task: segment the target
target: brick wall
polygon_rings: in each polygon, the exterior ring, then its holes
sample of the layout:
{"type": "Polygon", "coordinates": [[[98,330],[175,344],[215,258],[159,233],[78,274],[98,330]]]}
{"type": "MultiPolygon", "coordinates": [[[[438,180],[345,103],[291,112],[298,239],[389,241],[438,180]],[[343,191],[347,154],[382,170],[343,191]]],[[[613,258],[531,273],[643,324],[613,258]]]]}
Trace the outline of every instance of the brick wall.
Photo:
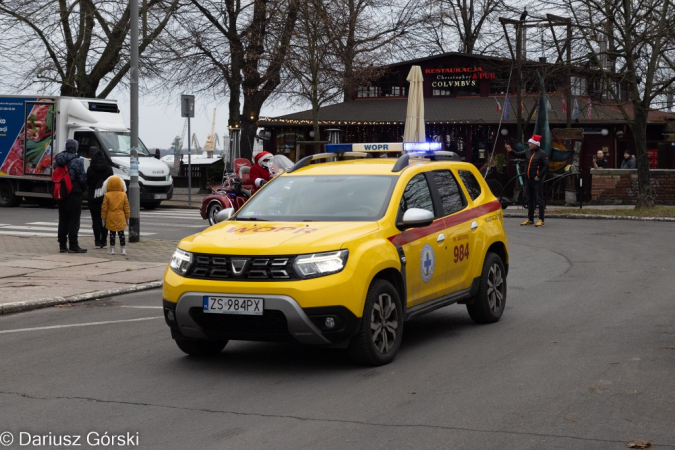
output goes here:
{"type": "MultiPolygon", "coordinates": [[[[591,204],[635,204],[638,190],[637,170],[615,169],[592,169],[591,204]]],[[[656,169],[650,171],[652,191],[657,204],[675,205],[675,170],[656,169]]]]}

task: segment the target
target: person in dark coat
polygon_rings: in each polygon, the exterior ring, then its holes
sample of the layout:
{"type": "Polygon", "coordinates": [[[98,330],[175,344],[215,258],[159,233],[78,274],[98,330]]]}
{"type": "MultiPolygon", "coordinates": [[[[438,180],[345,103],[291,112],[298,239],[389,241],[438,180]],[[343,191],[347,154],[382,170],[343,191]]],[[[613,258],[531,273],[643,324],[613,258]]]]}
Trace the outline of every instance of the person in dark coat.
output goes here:
{"type": "Polygon", "coordinates": [[[633,157],[627,149],[624,153],[624,159],[621,163],[620,169],[635,169],[636,167],[635,161],[633,157]]]}
{"type": "Polygon", "coordinates": [[[58,153],[55,158],[55,166],[67,167],[69,172],[72,184],[72,190],[68,196],[63,200],[58,201],[59,216],[58,233],[58,240],[61,253],[85,253],[87,250],[80,247],[78,243],[78,236],[80,225],[82,195],[87,186],[83,160],[77,154],[78,146],[78,142],[72,139],[67,139],[65,143],[65,151],[58,153]]]}
{"type": "Polygon", "coordinates": [[[509,145],[506,146],[507,150],[518,156],[526,156],[528,162],[524,181],[524,185],[528,202],[528,219],[520,224],[525,226],[534,224],[534,219],[535,207],[538,206],[539,210],[539,219],[535,226],[538,227],[544,226],[545,222],[545,199],[543,193],[543,182],[549,168],[549,160],[547,154],[540,147],[541,135],[533,135],[528,141],[528,148],[522,152],[513,151],[509,145]]]}
{"type": "Polygon", "coordinates": [[[94,146],[89,148],[92,155],[91,163],[87,171],[88,203],[92,221],[92,228],[94,233],[95,243],[94,249],[106,248],[108,231],[103,225],[101,215],[101,210],[104,198],[102,188],[104,181],[109,177],[113,175],[113,170],[105,156],[104,152],[94,146]]]}

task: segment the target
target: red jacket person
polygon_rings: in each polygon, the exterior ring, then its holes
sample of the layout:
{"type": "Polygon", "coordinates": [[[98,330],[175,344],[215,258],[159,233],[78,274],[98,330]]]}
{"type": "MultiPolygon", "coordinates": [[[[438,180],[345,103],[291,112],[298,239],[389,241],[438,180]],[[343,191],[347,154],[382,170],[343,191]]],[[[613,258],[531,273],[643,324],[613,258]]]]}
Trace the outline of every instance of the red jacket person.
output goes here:
{"type": "Polygon", "coordinates": [[[249,176],[254,185],[254,191],[261,187],[270,180],[271,176],[270,172],[272,167],[273,157],[271,153],[263,151],[254,156],[255,165],[250,169],[249,176]]]}

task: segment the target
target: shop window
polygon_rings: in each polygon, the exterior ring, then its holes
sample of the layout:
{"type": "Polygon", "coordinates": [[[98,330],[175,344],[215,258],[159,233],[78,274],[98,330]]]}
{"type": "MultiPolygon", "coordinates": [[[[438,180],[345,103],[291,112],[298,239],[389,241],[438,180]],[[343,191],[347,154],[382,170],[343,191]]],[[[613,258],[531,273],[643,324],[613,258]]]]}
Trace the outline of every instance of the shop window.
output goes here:
{"type": "Polygon", "coordinates": [[[571,85],[572,95],[577,96],[585,96],[587,93],[587,83],[585,78],[579,77],[571,77],[571,85]]]}
{"type": "Polygon", "coordinates": [[[380,88],[377,86],[359,86],[357,92],[357,98],[374,98],[380,96],[380,88]]]}

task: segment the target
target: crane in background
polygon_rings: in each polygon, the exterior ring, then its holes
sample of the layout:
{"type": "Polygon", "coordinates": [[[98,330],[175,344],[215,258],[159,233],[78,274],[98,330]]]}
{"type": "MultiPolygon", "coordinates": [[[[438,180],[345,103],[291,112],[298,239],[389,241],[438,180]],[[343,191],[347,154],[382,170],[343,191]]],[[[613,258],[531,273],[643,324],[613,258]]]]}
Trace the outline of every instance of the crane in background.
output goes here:
{"type": "Polygon", "coordinates": [[[201,154],[202,150],[202,148],[198,140],[196,133],[193,133],[192,138],[192,148],[194,151],[195,155],[197,155],[201,154]]]}
{"type": "Polygon", "coordinates": [[[204,150],[206,153],[208,158],[212,158],[217,145],[220,145],[219,138],[217,134],[215,134],[216,116],[216,108],[214,108],[213,118],[211,132],[207,137],[204,146],[204,150]]]}

